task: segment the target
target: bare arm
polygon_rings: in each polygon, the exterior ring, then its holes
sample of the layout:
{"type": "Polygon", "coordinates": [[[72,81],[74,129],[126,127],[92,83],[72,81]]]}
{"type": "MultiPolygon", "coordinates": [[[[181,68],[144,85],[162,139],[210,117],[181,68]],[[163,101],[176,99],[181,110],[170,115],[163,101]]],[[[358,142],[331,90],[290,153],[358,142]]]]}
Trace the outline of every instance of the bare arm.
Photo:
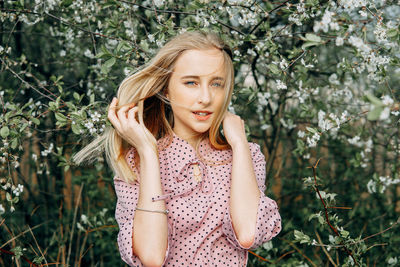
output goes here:
{"type": "MultiPolygon", "coordinates": [[[[118,99],[114,98],[110,105],[108,113],[108,117],[120,137],[135,147],[139,155],[141,164],[140,171],[140,176],[139,195],[136,206],[143,209],[156,210],[165,210],[166,208],[164,201],[153,202],[151,198],[162,194],[161,180],[160,175],[160,166],[158,156],[156,149],[156,140],[146,127],[137,122],[136,115],[138,108],[135,103],[127,104],[117,107],[118,99]]],[[[164,260],[168,244],[168,232],[167,215],[160,213],[141,211],[138,210],[134,213],[132,234],[133,252],[145,266],[161,266],[164,260]]]]}
{"type": "MultiPolygon", "coordinates": [[[[133,251],[146,266],[160,266],[164,260],[167,247],[167,238],[168,234],[167,221],[167,217],[165,214],[141,211],[137,210],[135,213],[133,227],[133,251]]],[[[137,207],[145,209],[156,210],[165,210],[166,206],[164,201],[160,201],[152,202],[152,198],[162,194],[158,155],[150,149],[139,153],[140,159],[140,183],[139,198],[137,207]]]]}
{"type": "Polygon", "coordinates": [[[250,151],[248,143],[245,139],[244,141],[236,144],[232,146],[233,153],[230,203],[230,209],[232,221],[236,234],[242,246],[248,248],[252,245],[255,237],[255,229],[257,218],[257,213],[260,197],[260,193],[255,175],[250,151]]]}

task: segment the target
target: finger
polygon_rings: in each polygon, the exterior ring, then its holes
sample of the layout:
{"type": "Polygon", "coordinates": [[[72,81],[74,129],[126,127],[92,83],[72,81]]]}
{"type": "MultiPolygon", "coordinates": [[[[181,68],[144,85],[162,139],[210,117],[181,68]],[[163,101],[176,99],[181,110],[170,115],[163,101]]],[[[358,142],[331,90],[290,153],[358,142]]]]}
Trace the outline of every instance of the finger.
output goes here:
{"type": "Polygon", "coordinates": [[[120,120],[121,124],[123,124],[123,126],[126,122],[127,124],[127,113],[129,109],[129,106],[127,105],[125,105],[121,107],[120,108],[117,112],[118,119],[120,120]]]}
{"type": "Polygon", "coordinates": [[[126,107],[131,108],[135,106],[137,104],[135,103],[128,103],[123,105],[122,105],[117,108],[119,109],[123,107],[126,107]]]}
{"type": "Polygon", "coordinates": [[[121,125],[118,119],[115,115],[111,115],[113,116],[109,117],[109,120],[113,126],[114,129],[118,131],[120,131],[121,127],[121,125]]]}
{"type": "Polygon", "coordinates": [[[115,104],[118,102],[113,100],[112,104],[111,104],[109,109],[108,112],[108,116],[107,116],[110,122],[113,124],[114,128],[119,129],[121,126],[119,121],[116,115],[115,110],[115,104]]]}
{"type": "Polygon", "coordinates": [[[116,108],[116,104],[118,100],[115,98],[114,97],[110,104],[108,109],[108,113],[112,112],[112,110],[116,108]]]}
{"type": "Polygon", "coordinates": [[[136,114],[137,114],[139,108],[138,107],[135,107],[131,108],[128,112],[128,121],[134,123],[134,124],[138,124],[138,122],[136,118],[136,114]]]}

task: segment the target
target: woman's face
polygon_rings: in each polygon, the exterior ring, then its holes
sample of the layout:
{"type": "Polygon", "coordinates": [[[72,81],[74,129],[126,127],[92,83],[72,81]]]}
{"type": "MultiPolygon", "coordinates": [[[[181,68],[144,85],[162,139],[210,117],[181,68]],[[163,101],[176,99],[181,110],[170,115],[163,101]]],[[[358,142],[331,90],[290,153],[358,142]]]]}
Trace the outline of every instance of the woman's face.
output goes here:
{"type": "Polygon", "coordinates": [[[176,64],[168,85],[167,96],[170,100],[174,118],[174,124],[173,131],[179,136],[187,140],[192,138],[196,135],[208,131],[213,121],[222,107],[226,93],[224,89],[224,85],[226,80],[223,55],[221,51],[217,49],[211,49],[209,50],[187,50],[183,52],[177,60],[176,64]]]}

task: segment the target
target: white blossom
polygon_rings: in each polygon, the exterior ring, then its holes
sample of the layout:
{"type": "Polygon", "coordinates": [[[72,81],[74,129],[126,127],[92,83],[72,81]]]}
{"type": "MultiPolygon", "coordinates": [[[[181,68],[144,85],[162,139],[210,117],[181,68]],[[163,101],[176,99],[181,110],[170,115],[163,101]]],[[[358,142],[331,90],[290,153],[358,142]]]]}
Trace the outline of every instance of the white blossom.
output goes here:
{"type": "Polygon", "coordinates": [[[361,17],[367,17],[367,12],[366,12],[362,10],[359,10],[358,14],[359,13],[361,17]]]}
{"type": "Polygon", "coordinates": [[[285,83],[280,80],[276,80],[277,85],[277,89],[279,90],[283,89],[287,89],[287,87],[285,83]]]}
{"type": "Polygon", "coordinates": [[[316,147],[318,140],[319,142],[320,137],[319,133],[315,133],[311,138],[309,137],[308,136],[306,140],[309,147],[316,147]]]}
{"type": "Polygon", "coordinates": [[[394,102],[394,101],[389,95],[385,95],[381,97],[382,101],[383,104],[387,106],[391,106],[394,102]]]}
{"type": "Polygon", "coordinates": [[[334,73],[330,75],[328,79],[331,84],[339,85],[340,83],[339,81],[336,73],[334,73]]]}
{"type": "Polygon", "coordinates": [[[334,15],[334,12],[332,12],[327,9],[324,14],[321,20],[322,21],[315,21],[313,29],[314,32],[317,32],[321,30],[324,32],[328,32],[330,27],[332,31],[333,30],[338,31],[339,29],[339,24],[331,19],[334,15]]]}
{"type": "Polygon", "coordinates": [[[46,156],[50,153],[51,153],[54,147],[53,143],[52,142],[49,146],[49,148],[43,151],[41,151],[41,155],[45,157],[46,156]]]}
{"type": "Polygon", "coordinates": [[[361,136],[356,135],[358,136],[354,136],[353,138],[348,138],[347,140],[350,144],[360,147],[363,145],[361,144],[363,143],[359,142],[361,138],[359,137],[361,136]]]}
{"type": "Polygon", "coordinates": [[[279,65],[282,70],[286,69],[288,66],[288,62],[284,59],[282,59],[280,63],[279,61],[279,65]]]}
{"type": "Polygon", "coordinates": [[[304,59],[302,57],[301,60],[300,59],[302,65],[306,67],[307,68],[312,68],[315,66],[312,64],[306,64],[304,59]]]}
{"type": "Polygon", "coordinates": [[[336,46],[342,46],[344,43],[344,41],[343,37],[338,36],[335,41],[336,46]]]}
{"type": "Polygon", "coordinates": [[[367,189],[369,193],[375,193],[376,191],[376,182],[373,180],[369,180],[369,182],[367,184],[367,189]]]}
{"type": "Polygon", "coordinates": [[[158,7],[162,7],[160,6],[164,5],[164,0],[154,0],[154,4],[158,7]]]}
{"type": "Polygon", "coordinates": [[[385,107],[381,113],[379,117],[379,120],[387,120],[389,118],[390,114],[390,109],[389,107],[385,107]]]}
{"type": "Polygon", "coordinates": [[[93,122],[95,122],[99,121],[99,120],[101,116],[96,110],[93,114],[90,114],[91,117],[93,122]]]}
{"type": "Polygon", "coordinates": [[[367,4],[367,0],[339,0],[339,5],[343,6],[344,9],[349,12],[353,10],[354,9],[368,5],[367,4]]]}
{"type": "Polygon", "coordinates": [[[382,23],[377,23],[376,28],[375,26],[374,33],[376,38],[379,44],[380,43],[386,43],[388,41],[387,38],[387,32],[382,23]]]}
{"type": "Polygon", "coordinates": [[[149,43],[150,42],[154,42],[155,38],[154,39],[154,34],[148,34],[149,43]]]}
{"type": "Polygon", "coordinates": [[[13,194],[18,197],[20,194],[21,193],[23,192],[23,185],[20,184],[19,183],[15,189],[13,189],[13,194]]]}
{"type": "Polygon", "coordinates": [[[96,57],[92,54],[91,50],[87,49],[86,49],[84,53],[84,57],[85,56],[89,58],[93,58],[96,57]]]}
{"type": "Polygon", "coordinates": [[[398,262],[398,261],[397,257],[390,257],[388,260],[388,264],[391,266],[396,266],[398,262]]]}

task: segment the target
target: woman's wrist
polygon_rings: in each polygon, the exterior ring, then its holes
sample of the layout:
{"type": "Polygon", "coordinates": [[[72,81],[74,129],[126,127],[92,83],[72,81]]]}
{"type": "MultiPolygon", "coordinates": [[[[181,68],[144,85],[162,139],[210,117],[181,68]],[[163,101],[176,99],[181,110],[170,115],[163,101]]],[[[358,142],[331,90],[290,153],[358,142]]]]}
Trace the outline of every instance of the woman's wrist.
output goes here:
{"type": "Polygon", "coordinates": [[[141,159],[148,158],[152,158],[156,157],[158,160],[158,155],[157,150],[156,148],[148,147],[140,149],[136,149],[140,158],[141,159]]]}

